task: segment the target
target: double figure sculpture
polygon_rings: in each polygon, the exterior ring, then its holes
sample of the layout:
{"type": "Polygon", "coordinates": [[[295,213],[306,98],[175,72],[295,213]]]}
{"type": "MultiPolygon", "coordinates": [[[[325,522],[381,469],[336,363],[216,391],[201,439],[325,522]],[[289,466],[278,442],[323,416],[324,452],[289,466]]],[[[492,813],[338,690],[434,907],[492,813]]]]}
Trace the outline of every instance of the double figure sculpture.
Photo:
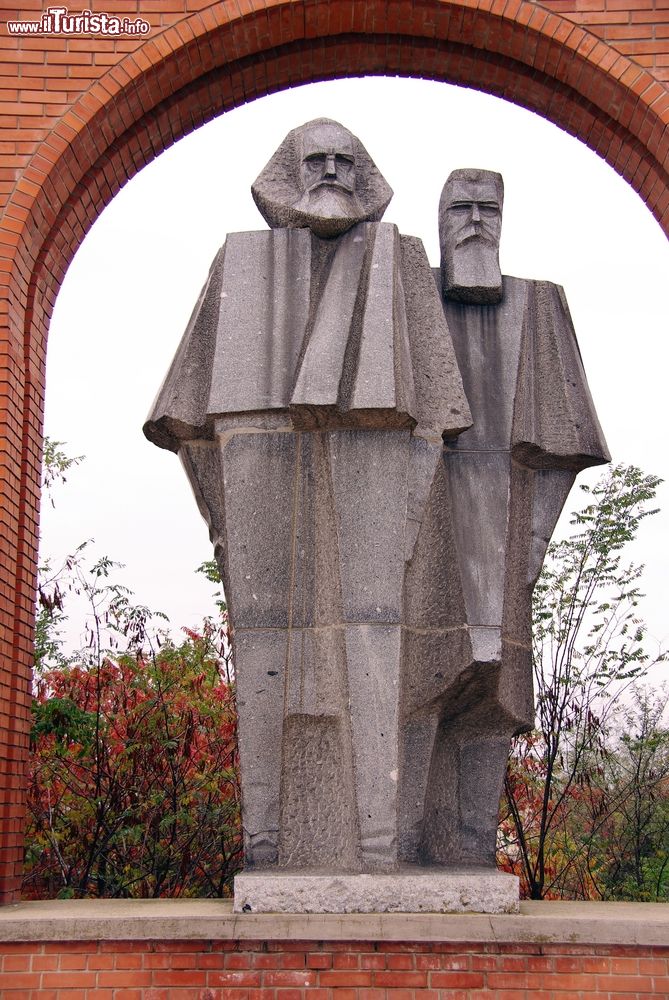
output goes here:
{"type": "Polygon", "coordinates": [[[421,241],[380,220],[393,193],[358,139],[337,123],[320,118],[290,132],[251,188],[269,230],[229,235],[219,251],[144,431],[151,441],[179,453],[212,538],[230,612],[236,673],[245,860],[248,869],[387,874],[410,866],[494,868],[497,816],[510,739],[533,724],[531,596],[552,531],[578,470],[609,460],[594,410],[563,290],[554,284],[502,276],[498,265],[504,184],[499,173],[457,169],[445,183],[439,210],[441,268],[431,270],[421,241]]]}

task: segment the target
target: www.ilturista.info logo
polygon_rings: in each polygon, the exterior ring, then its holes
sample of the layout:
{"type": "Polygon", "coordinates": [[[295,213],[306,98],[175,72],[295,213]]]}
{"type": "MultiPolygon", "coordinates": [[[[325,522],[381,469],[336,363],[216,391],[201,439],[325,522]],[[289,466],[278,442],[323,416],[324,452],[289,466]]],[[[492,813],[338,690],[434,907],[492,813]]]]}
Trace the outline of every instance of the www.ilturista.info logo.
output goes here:
{"type": "Polygon", "coordinates": [[[150,30],[150,24],[142,18],[131,19],[103,12],[96,13],[86,10],[76,13],[70,13],[67,7],[50,7],[44,12],[39,20],[27,21],[7,21],[8,34],[17,35],[44,35],[96,34],[108,36],[129,35],[147,35],[150,30]]]}

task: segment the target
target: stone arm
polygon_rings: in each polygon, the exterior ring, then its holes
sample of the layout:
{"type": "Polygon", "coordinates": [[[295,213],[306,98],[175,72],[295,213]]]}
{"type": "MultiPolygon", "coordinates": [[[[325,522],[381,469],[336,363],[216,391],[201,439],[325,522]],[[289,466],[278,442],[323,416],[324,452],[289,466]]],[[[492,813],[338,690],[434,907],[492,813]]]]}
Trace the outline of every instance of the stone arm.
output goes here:
{"type": "Polygon", "coordinates": [[[513,416],[511,446],[513,459],[527,467],[537,469],[561,469],[575,471],[611,461],[589,390],[571,318],[563,289],[557,285],[542,281],[528,281],[521,339],[520,361],[513,416]]]}
{"type": "Polygon", "coordinates": [[[225,245],[218,252],[211,266],[208,277],[197,301],[178,349],[144,426],[145,436],[157,446],[177,452],[185,440],[213,438],[213,429],[207,419],[207,410],[216,341],[225,250],[225,245]]]}

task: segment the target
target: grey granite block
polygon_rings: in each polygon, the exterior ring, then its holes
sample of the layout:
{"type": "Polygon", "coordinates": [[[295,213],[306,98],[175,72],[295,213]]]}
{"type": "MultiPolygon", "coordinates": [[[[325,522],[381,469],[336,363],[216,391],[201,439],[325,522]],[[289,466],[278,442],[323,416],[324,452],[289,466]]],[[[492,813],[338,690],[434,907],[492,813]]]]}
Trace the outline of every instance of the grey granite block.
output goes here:
{"type": "Polygon", "coordinates": [[[234,912],[246,913],[517,913],[519,909],[518,879],[514,876],[493,871],[455,870],[449,872],[427,869],[407,869],[395,874],[336,875],[301,873],[258,873],[237,875],[235,879],[234,912]]]}

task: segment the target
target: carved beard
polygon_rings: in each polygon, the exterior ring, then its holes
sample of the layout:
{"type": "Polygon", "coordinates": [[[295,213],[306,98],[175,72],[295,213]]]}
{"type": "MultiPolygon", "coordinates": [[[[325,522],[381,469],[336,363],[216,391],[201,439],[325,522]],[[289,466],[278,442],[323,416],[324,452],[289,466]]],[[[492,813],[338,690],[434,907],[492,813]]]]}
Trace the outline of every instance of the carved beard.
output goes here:
{"type": "Polygon", "coordinates": [[[489,304],[499,302],[502,296],[502,280],[499,262],[499,249],[497,241],[480,234],[467,233],[457,240],[456,246],[445,249],[441,267],[443,293],[445,297],[468,303],[489,304]]]}
{"type": "Polygon", "coordinates": [[[353,220],[361,217],[365,214],[354,192],[350,191],[338,184],[320,182],[319,184],[304,192],[294,206],[297,209],[306,213],[324,218],[340,219],[344,218],[353,220]]]}

